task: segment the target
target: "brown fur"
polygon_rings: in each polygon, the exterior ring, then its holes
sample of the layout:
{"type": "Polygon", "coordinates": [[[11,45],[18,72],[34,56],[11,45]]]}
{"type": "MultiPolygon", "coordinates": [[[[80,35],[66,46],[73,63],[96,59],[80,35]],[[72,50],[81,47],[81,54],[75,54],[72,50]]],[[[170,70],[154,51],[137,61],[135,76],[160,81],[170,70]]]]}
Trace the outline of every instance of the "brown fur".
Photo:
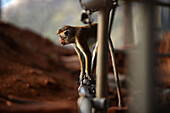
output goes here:
{"type": "Polygon", "coordinates": [[[67,25],[58,30],[58,35],[60,38],[60,42],[62,45],[73,44],[73,46],[77,53],[78,54],[81,66],[81,69],[80,78],[81,80],[84,76],[84,73],[90,79],[92,79],[91,69],[91,65],[92,53],[91,54],[90,49],[88,43],[89,39],[92,38],[96,40],[97,38],[97,25],[96,23],[89,26],[90,25],[84,26],[69,26],[67,25]],[[83,59],[82,57],[86,58],[85,59],[85,67],[84,64],[83,59]]]}

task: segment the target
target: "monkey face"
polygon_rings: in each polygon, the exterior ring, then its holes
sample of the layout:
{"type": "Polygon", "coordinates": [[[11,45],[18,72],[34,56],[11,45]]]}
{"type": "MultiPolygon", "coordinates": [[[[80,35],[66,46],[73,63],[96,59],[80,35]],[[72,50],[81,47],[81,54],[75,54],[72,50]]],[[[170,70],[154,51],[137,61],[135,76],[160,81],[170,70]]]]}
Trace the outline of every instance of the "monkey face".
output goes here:
{"type": "Polygon", "coordinates": [[[71,44],[69,43],[74,43],[75,41],[75,32],[76,32],[74,27],[68,26],[64,26],[64,27],[58,30],[57,33],[60,38],[59,37],[59,41],[62,45],[71,44]]]}

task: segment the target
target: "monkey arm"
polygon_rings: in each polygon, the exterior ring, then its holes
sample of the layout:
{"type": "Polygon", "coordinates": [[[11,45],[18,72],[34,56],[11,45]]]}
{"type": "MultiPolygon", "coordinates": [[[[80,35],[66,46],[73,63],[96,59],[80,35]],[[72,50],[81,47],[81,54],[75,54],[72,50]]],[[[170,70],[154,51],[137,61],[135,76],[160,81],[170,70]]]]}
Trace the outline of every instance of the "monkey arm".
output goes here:
{"type": "Polygon", "coordinates": [[[91,74],[92,76],[91,71],[91,60],[92,56],[90,51],[88,52],[89,51],[85,51],[86,55],[85,53],[85,59],[87,59],[86,62],[86,71],[85,69],[86,73],[86,74],[89,80],[93,79],[92,78],[91,74]]]}
{"type": "Polygon", "coordinates": [[[94,75],[94,73],[96,66],[96,62],[97,54],[98,46],[98,42],[96,42],[95,47],[92,52],[92,66],[91,64],[92,75],[94,75]]]}
{"type": "Polygon", "coordinates": [[[87,41],[81,40],[76,40],[77,47],[78,47],[83,54],[85,58],[85,69],[86,75],[90,81],[92,79],[91,72],[91,60],[92,56],[90,50],[89,49],[89,45],[88,47],[87,41]]]}
{"type": "Polygon", "coordinates": [[[80,65],[81,68],[79,69],[81,69],[80,72],[79,80],[81,81],[82,80],[84,75],[85,75],[85,59],[83,54],[80,50],[76,45],[77,44],[72,44],[72,45],[74,48],[77,54],[79,59],[80,65]]]}

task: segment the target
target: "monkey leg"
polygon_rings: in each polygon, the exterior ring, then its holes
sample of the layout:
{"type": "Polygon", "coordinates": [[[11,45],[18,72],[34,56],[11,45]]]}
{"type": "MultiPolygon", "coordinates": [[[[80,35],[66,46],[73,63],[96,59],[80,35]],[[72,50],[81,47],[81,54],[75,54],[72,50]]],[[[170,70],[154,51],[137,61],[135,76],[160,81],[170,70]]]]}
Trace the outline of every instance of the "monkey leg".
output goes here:
{"type": "Polygon", "coordinates": [[[120,83],[119,79],[118,74],[116,63],[116,61],[114,49],[113,44],[110,37],[109,36],[108,42],[111,55],[113,68],[115,77],[115,79],[117,87],[118,101],[119,101],[118,104],[119,107],[122,107],[122,97],[121,92],[120,83]]]}
{"type": "Polygon", "coordinates": [[[84,43],[83,40],[78,40],[77,43],[77,45],[80,50],[83,54],[85,58],[85,72],[86,76],[90,81],[93,80],[94,80],[92,76],[90,75],[92,75],[91,72],[91,62],[92,56],[87,43],[84,43]]]}
{"type": "Polygon", "coordinates": [[[85,71],[86,73],[86,77],[90,80],[92,80],[93,79],[91,75],[92,75],[91,72],[91,57],[92,59],[91,53],[86,53],[85,55],[85,59],[87,59],[86,62],[86,66],[84,67],[86,67],[85,71]]]}
{"type": "Polygon", "coordinates": [[[78,47],[74,44],[71,45],[74,47],[74,48],[77,54],[79,59],[81,69],[80,67],[80,69],[79,82],[81,82],[82,81],[85,74],[85,59],[83,54],[78,47]]]}
{"type": "Polygon", "coordinates": [[[97,54],[98,46],[98,42],[96,42],[96,44],[92,54],[92,65],[91,66],[92,76],[94,76],[94,72],[96,67],[96,62],[97,54]]]}

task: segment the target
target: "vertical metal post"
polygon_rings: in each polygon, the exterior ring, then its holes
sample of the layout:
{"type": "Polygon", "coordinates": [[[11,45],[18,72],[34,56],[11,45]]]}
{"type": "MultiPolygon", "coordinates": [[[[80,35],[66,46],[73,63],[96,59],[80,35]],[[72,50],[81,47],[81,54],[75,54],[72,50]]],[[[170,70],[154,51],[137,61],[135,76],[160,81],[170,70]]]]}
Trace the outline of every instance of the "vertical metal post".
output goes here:
{"type": "Polygon", "coordinates": [[[2,18],[2,0],[0,0],[0,21],[2,18]]]}
{"type": "Polygon", "coordinates": [[[134,46],[135,42],[135,41],[133,37],[132,28],[132,4],[130,0],[126,0],[124,4],[125,4],[124,7],[124,45],[131,44],[133,44],[134,46]]]}
{"type": "Polygon", "coordinates": [[[140,8],[138,13],[140,17],[139,21],[138,19],[137,21],[139,29],[137,29],[136,34],[136,35],[139,40],[138,44],[134,50],[129,54],[130,56],[130,69],[131,83],[134,85],[131,87],[133,91],[138,92],[134,97],[134,102],[132,106],[130,108],[130,113],[153,113],[153,110],[156,108],[153,108],[154,103],[153,100],[153,73],[154,69],[153,62],[154,57],[153,44],[153,25],[154,16],[152,0],[150,1],[143,0],[143,2],[138,4],[138,8],[140,8]]]}
{"type": "MultiPolygon", "coordinates": [[[[107,67],[108,61],[108,31],[109,15],[110,9],[106,8],[99,10],[98,23],[98,29],[97,33],[98,39],[98,50],[97,61],[96,78],[96,97],[98,98],[102,98],[107,97],[107,74],[108,68],[107,70],[108,65],[107,67]]],[[[107,112],[107,108],[102,110],[101,109],[100,113],[104,113],[104,112],[106,113],[107,112]]]]}

